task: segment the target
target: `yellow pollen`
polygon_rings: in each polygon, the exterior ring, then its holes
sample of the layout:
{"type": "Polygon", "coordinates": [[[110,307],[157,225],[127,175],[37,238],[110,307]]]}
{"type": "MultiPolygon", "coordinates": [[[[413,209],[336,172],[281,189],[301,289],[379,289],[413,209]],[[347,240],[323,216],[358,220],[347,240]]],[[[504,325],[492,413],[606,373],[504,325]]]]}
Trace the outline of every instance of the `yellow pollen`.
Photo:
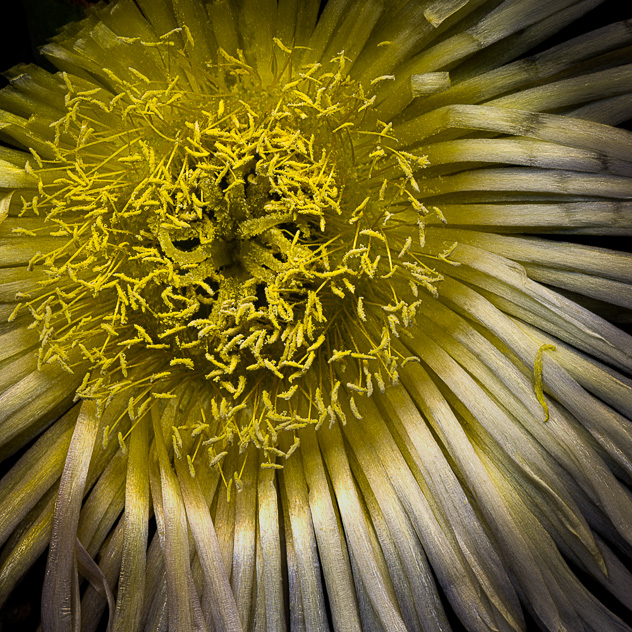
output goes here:
{"type": "MultiPolygon", "coordinates": [[[[390,123],[367,124],[376,97],[346,75],[348,60],[342,52],[327,64],[293,68],[293,49],[274,39],[284,74],[267,87],[243,58],[218,50],[220,61],[199,74],[194,88],[180,78],[186,75],[169,32],[154,43],[132,39],[125,45],[157,48],[169,59],[172,75],[159,82],[132,68],[133,84],[109,72],[115,96],[99,89],[83,91],[65,73],[67,114],[54,124],[56,140],[48,154],[39,151],[29,169],[38,180],[38,195],[24,204],[24,213],[45,218],[46,231],[60,241],[58,248],[34,257],[30,268],[46,271],[39,290],[23,297],[11,318],[26,307],[41,335],[40,363],[56,362],[67,370],[86,373],[77,395],[103,405],[125,399],[124,414],[135,425],[156,406],[183,405],[184,386],[192,386],[198,397],[194,421],[171,429],[175,458],[185,458],[192,476],[207,453],[206,465],[222,467],[230,446],[237,443],[242,454],[252,443],[262,452],[263,468],[275,468],[299,446],[296,436],[286,453],[278,448],[279,433],[347,419],[339,400],[348,389],[350,411],[361,420],[357,398],[385,388],[384,374],[396,382],[399,358],[391,350],[391,338],[413,322],[419,288],[433,294],[441,276],[423,262],[423,232],[427,210],[419,200],[416,174],[428,163],[424,157],[397,149],[390,123]],[[361,378],[342,391],[335,374],[351,361],[361,378]]],[[[122,450],[130,429],[119,421],[104,433],[104,442],[115,432],[122,450]]],[[[437,256],[448,264],[453,245],[437,256]]],[[[37,231],[17,228],[23,237],[37,237],[37,231]]],[[[536,394],[541,367],[541,352],[536,360],[536,394]]],[[[394,79],[384,75],[370,85],[394,79]]],[[[0,200],[0,214],[11,201],[0,200]]]]}

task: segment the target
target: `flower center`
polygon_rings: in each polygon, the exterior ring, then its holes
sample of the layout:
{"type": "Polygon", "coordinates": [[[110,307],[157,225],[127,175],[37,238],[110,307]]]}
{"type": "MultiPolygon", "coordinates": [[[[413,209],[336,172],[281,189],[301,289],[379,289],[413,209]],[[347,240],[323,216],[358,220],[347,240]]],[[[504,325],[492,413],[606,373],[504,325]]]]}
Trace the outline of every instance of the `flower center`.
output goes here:
{"type": "MultiPolygon", "coordinates": [[[[264,86],[248,64],[221,51],[223,62],[200,73],[194,90],[178,73],[160,85],[139,74],[134,85],[112,74],[113,92],[74,85],[67,77],[67,115],[56,124],[57,136],[47,155],[36,155],[40,194],[25,204],[25,211],[41,215],[61,246],[30,261],[45,267],[47,278],[40,291],[26,302],[41,331],[40,363],[57,362],[68,371],[87,371],[78,395],[106,404],[118,397],[129,398],[128,415],[134,423],[159,399],[179,398],[185,388],[194,393],[204,421],[173,427],[175,455],[185,450],[191,464],[205,445],[213,465],[237,442],[243,451],[251,442],[265,452],[267,466],[277,466],[278,433],[345,417],[339,390],[363,396],[397,378],[397,364],[406,359],[394,351],[390,341],[414,319],[419,288],[432,292],[440,276],[423,261],[423,222],[427,211],[418,200],[414,172],[425,165],[424,159],[399,149],[388,125],[375,120],[372,97],[356,82],[344,76],[346,59],[342,53],[326,67],[315,64],[295,70],[291,64],[292,52],[280,45],[287,61],[271,85],[264,86]],[[339,377],[349,361],[357,366],[348,382],[339,377]]],[[[353,414],[361,416],[352,395],[348,401],[353,414]]]]}

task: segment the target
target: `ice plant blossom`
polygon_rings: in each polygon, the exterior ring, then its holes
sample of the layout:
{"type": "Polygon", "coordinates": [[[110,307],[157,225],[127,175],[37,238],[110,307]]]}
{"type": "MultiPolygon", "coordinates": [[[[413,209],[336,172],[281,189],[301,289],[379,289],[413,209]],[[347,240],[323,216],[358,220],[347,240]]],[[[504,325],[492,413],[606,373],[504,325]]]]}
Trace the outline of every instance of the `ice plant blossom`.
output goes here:
{"type": "Polygon", "coordinates": [[[327,0],[118,0],[91,8],[83,22],[67,26],[42,52],[60,71],[53,73],[33,65],[15,67],[0,97],[0,455],[15,462],[0,482],[0,604],[49,546],[42,598],[42,631],[109,630],[327,631],[446,632],[457,624],[469,631],[513,630],[630,631],[619,615],[632,608],[632,495],[632,338],[611,323],[632,308],[632,256],[579,243],[581,236],[629,236],[632,232],[632,133],[614,127],[632,117],[632,27],[623,21],[528,56],[529,50],[601,3],[597,0],[327,0]]]}

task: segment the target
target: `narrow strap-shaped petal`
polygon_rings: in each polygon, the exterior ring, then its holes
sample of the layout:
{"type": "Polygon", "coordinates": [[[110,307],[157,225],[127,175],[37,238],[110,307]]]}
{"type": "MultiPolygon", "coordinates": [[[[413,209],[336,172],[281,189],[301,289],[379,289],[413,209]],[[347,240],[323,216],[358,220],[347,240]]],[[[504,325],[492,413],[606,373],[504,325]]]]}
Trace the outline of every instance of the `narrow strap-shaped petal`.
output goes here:
{"type": "MultiPolygon", "coordinates": [[[[442,513],[446,522],[452,526],[459,545],[490,601],[512,629],[521,629],[524,624],[518,598],[510,582],[508,573],[496,549],[496,542],[490,538],[460,485],[457,478],[429,429],[423,421],[411,398],[401,386],[394,386],[386,392],[384,397],[379,397],[376,402],[386,418],[392,418],[396,428],[402,428],[405,423],[414,424],[419,434],[415,438],[416,446],[411,440],[409,446],[412,458],[421,472],[428,486],[436,514],[442,513]],[[425,449],[420,453],[418,448],[423,445],[425,449]]],[[[405,432],[403,434],[404,442],[408,443],[405,432]]]]}
{"type": "Polygon", "coordinates": [[[632,116],[632,94],[627,93],[617,96],[598,100],[570,111],[568,115],[572,117],[586,120],[608,125],[617,126],[629,120],[632,116]]]}
{"type": "Polygon", "coordinates": [[[618,176],[604,176],[597,174],[558,170],[515,168],[506,168],[473,170],[439,179],[429,178],[423,182],[422,189],[424,196],[428,200],[436,195],[446,195],[454,193],[489,191],[495,192],[540,193],[574,196],[587,196],[592,195],[607,198],[619,198],[628,199],[632,198],[632,185],[629,178],[618,176]]]}
{"type": "MultiPolygon", "coordinates": [[[[478,229],[492,228],[500,232],[511,232],[522,229],[527,232],[555,232],[559,233],[601,235],[615,234],[627,235],[631,234],[632,202],[619,200],[600,201],[588,200],[587,201],[550,203],[546,202],[509,203],[501,204],[487,203],[441,204],[441,210],[449,225],[478,229]]],[[[430,215],[427,219],[429,225],[439,224],[441,220],[430,215]]]]}
{"type": "MultiPolygon", "coordinates": [[[[398,583],[407,578],[411,594],[410,603],[402,604],[398,594],[398,600],[401,608],[410,607],[415,609],[423,630],[427,632],[442,632],[450,628],[448,623],[429,564],[416,536],[414,529],[398,499],[395,491],[389,481],[371,441],[365,431],[365,419],[357,422],[350,417],[343,429],[344,435],[348,440],[355,456],[370,489],[361,489],[366,503],[368,496],[375,494],[375,500],[382,512],[385,528],[388,528],[399,556],[399,561],[405,573],[403,578],[399,569],[391,573],[396,592],[398,583]]],[[[351,466],[362,488],[362,482],[354,467],[352,459],[351,466]]],[[[411,628],[410,617],[405,622],[411,628]]],[[[370,517],[375,521],[374,511],[370,517]]]]}
{"type": "Polygon", "coordinates": [[[140,420],[132,432],[130,440],[125,493],[124,535],[123,540],[121,569],[118,587],[117,599],[112,628],[118,632],[133,632],[138,629],[142,617],[145,581],[149,510],[148,427],[150,421],[146,418],[140,420]]]}
{"type": "MultiPolygon", "coordinates": [[[[122,552],[124,519],[121,519],[113,530],[99,555],[98,564],[100,571],[105,581],[111,586],[116,585],[116,579],[120,571],[122,552]]],[[[91,584],[86,588],[81,601],[81,632],[96,632],[99,626],[108,603],[102,590],[91,584]]],[[[114,611],[110,610],[108,614],[110,623],[114,611]]]]}
{"type": "Polygon", "coordinates": [[[297,571],[300,585],[305,623],[305,629],[309,632],[328,632],[329,628],[326,615],[326,609],[320,572],[317,545],[312,519],[309,508],[309,494],[304,473],[301,452],[297,451],[284,465],[282,476],[283,485],[285,490],[284,505],[288,513],[289,529],[292,534],[293,548],[296,558],[297,571]]]}
{"type": "Polygon", "coordinates": [[[0,482],[0,498],[2,498],[2,511],[0,515],[0,544],[4,542],[19,522],[55,482],[62,473],[64,461],[73,432],[73,426],[80,408],[74,407],[47,431],[0,482]]]}
{"type": "Polygon", "coordinates": [[[106,598],[109,611],[107,632],[111,631],[111,617],[114,611],[115,606],[114,597],[108,581],[100,568],[86,550],[83,546],[78,538],[76,538],[76,552],[78,568],[81,574],[89,580],[92,587],[99,593],[106,598]]]}
{"type": "Polygon", "coordinates": [[[255,591],[252,597],[254,601],[254,613],[253,632],[266,632],[266,623],[267,621],[266,612],[265,584],[263,554],[261,544],[260,532],[257,527],[256,542],[255,567],[256,576],[255,591]]]}
{"type": "MultiPolygon", "coordinates": [[[[525,587],[532,607],[538,612],[538,616],[555,628],[559,621],[558,605],[546,581],[535,552],[505,496],[507,492],[498,488],[498,481],[487,471],[453,410],[430,378],[420,367],[413,365],[410,369],[411,375],[403,377],[405,385],[437,432],[461,471],[466,475],[470,488],[475,495],[480,508],[488,518],[488,523],[501,546],[513,554],[508,561],[519,560],[517,568],[521,569],[517,577],[520,582],[525,581],[525,587]]],[[[411,417],[403,417],[402,421],[411,440],[418,443],[418,449],[424,450],[417,432],[418,424],[413,425],[411,417]]]]}
{"type": "Polygon", "coordinates": [[[119,450],[100,475],[97,482],[86,499],[82,508],[78,530],[78,536],[90,555],[96,555],[116,520],[124,509],[125,497],[125,478],[127,467],[127,455],[119,450]]]}
{"type": "Polygon", "coordinates": [[[294,547],[294,541],[291,529],[289,523],[289,516],[287,512],[287,506],[286,497],[284,496],[282,502],[282,507],[284,514],[285,560],[287,571],[287,588],[288,600],[291,605],[289,613],[288,626],[291,632],[306,632],[306,620],[304,615],[302,594],[300,585],[299,574],[299,566],[294,547]]]}
{"type": "Polygon", "coordinates": [[[8,541],[0,561],[0,607],[4,604],[18,583],[27,571],[36,561],[49,545],[58,488],[55,484],[45,495],[31,513],[8,541]]]}
{"type": "Polygon", "coordinates": [[[186,465],[179,460],[175,462],[190,527],[198,554],[204,575],[204,580],[209,592],[211,613],[217,632],[241,632],[243,628],[240,621],[234,597],[231,591],[229,580],[225,570],[214,526],[205,500],[197,478],[192,478],[186,465]]]}
{"type": "MultiPolygon", "coordinates": [[[[632,255],[628,253],[564,242],[558,243],[539,238],[521,237],[485,233],[472,230],[448,229],[440,233],[442,238],[476,246],[517,262],[542,265],[547,264],[553,267],[568,271],[583,272],[625,282],[632,283],[632,255]]],[[[427,234],[429,239],[439,235],[430,227],[427,234]]]]}
{"type": "Polygon", "coordinates": [[[623,308],[632,309],[632,286],[624,283],[605,278],[575,272],[563,271],[553,268],[534,265],[525,265],[525,269],[529,277],[540,283],[588,297],[600,300],[623,308]]]}
{"type": "Polygon", "coordinates": [[[340,524],[335,512],[332,496],[315,434],[311,428],[300,433],[302,454],[306,480],[309,490],[309,504],[318,545],[318,550],[325,582],[335,630],[343,632],[360,632],[361,628],[348,554],[346,550],[340,524]]]}
{"type": "MultiPolygon", "coordinates": [[[[160,541],[162,536],[157,532],[154,536],[147,551],[146,562],[146,574],[143,618],[141,626],[143,630],[151,631],[156,630],[166,630],[168,626],[167,599],[167,587],[164,560],[160,541]]],[[[150,460],[150,487],[153,501],[153,490],[156,486],[152,479],[157,479],[158,475],[150,460]]],[[[163,519],[161,514],[155,514],[156,521],[163,519]]]]}
{"type": "Polygon", "coordinates": [[[460,29],[450,36],[442,38],[435,44],[426,48],[406,63],[405,70],[401,72],[392,89],[383,92],[391,97],[391,102],[384,113],[389,119],[396,113],[402,110],[410,99],[406,89],[406,81],[411,74],[430,72],[454,65],[475,53],[548,16],[569,6],[574,0],[558,0],[548,3],[545,8],[535,0],[506,0],[493,9],[488,14],[465,29],[460,29]]]}
{"type": "Polygon", "coordinates": [[[398,608],[391,598],[392,587],[387,584],[375,561],[368,532],[363,524],[364,519],[356,488],[353,483],[349,466],[344,453],[344,447],[339,428],[335,425],[330,429],[319,436],[319,445],[322,439],[323,452],[327,466],[337,497],[344,498],[345,502],[339,505],[347,541],[360,573],[360,577],[375,613],[384,627],[389,630],[405,632],[405,626],[398,608]]]}
{"type": "MultiPolygon", "coordinates": [[[[581,62],[619,47],[623,48],[632,42],[632,37],[625,22],[619,22],[587,33],[557,45],[544,51],[499,67],[496,60],[492,61],[490,69],[481,74],[479,66],[472,68],[464,80],[455,85],[448,91],[416,103],[413,109],[419,113],[454,103],[479,103],[505,93],[545,81],[550,77],[581,66],[581,62]]],[[[558,30],[560,16],[556,15],[554,30],[558,30]]],[[[589,6],[593,3],[577,3],[589,6]]]]}
{"type": "Polygon", "coordinates": [[[193,632],[194,628],[192,603],[190,557],[186,513],[176,476],[170,463],[163,437],[163,425],[170,429],[175,412],[175,405],[168,405],[161,418],[156,406],[151,411],[159,473],[159,480],[150,474],[152,494],[165,562],[168,596],[169,627],[184,632],[193,632]]]}
{"type": "Polygon", "coordinates": [[[188,53],[192,63],[203,67],[207,63],[211,61],[216,55],[217,44],[214,40],[213,31],[210,27],[208,16],[202,3],[195,0],[173,0],[173,7],[179,26],[189,32],[188,53]]]}
{"type": "MultiPolygon", "coordinates": [[[[253,587],[255,583],[256,527],[256,503],[258,468],[258,458],[251,448],[244,472],[244,483],[242,491],[238,494],[235,503],[235,526],[231,584],[237,605],[240,620],[244,629],[250,629],[252,625],[252,619],[254,615],[253,598],[253,587]]],[[[220,493],[225,493],[220,489],[220,493]]]]}
{"type": "Polygon", "coordinates": [[[99,425],[95,402],[85,401],[82,406],[68,452],[66,465],[62,474],[52,533],[42,600],[42,622],[45,629],[51,632],[71,632],[75,613],[72,610],[72,585],[76,574],[73,570],[75,557],[74,549],[75,539],[83,497],[88,468],[99,425]]]}
{"type": "Polygon", "coordinates": [[[628,64],[596,72],[549,83],[545,85],[525,90],[489,101],[488,105],[496,107],[507,107],[537,112],[546,111],[552,111],[601,98],[611,97],[630,92],[632,88],[632,67],[628,64]]]}
{"type": "Polygon", "coordinates": [[[53,421],[70,408],[72,399],[81,379],[78,375],[70,375],[56,366],[48,366],[29,374],[11,388],[0,395],[0,457],[7,456],[36,436],[53,421]]]}
{"type": "MultiPolygon", "coordinates": [[[[222,486],[217,490],[213,490],[217,495],[217,502],[214,515],[212,516],[215,530],[227,574],[230,577],[232,573],[236,526],[235,519],[237,500],[241,498],[241,494],[230,493],[222,486]]],[[[229,453],[223,462],[222,467],[226,467],[228,471],[232,471],[235,466],[236,459],[234,454],[229,453]]],[[[251,449],[249,455],[246,459],[246,469],[248,466],[248,460],[252,459],[256,460],[256,456],[251,449]]],[[[243,476],[248,482],[252,473],[249,468],[247,473],[243,476]]],[[[206,485],[201,484],[206,495],[206,485]]],[[[219,478],[219,472],[215,472],[219,478]]]]}
{"type": "Polygon", "coordinates": [[[407,143],[413,144],[431,136],[450,130],[475,130],[535,138],[581,148],[593,149],[628,161],[632,155],[630,144],[630,133],[609,126],[552,114],[534,113],[526,111],[475,105],[454,105],[444,107],[405,122],[395,127],[395,133],[398,138],[406,138],[407,143]]]}
{"type": "Polygon", "coordinates": [[[430,170],[436,172],[436,167],[446,165],[451,169],[462,169],[461,163],[495,163],[595,173],[609,173],[615,175],[632,176],[632,163],[610,158],[604,154],[586,149],[574,148],[563,145],[533,139],[517,138],[484,139],[464,139],[452,140],[430,144],[423,148],[430,165],[430,170]]]}
{"type": "Polygon", "coordinates": [[[265,586],[267,632],[285,632],[286,628],[282,578],[281,555],[280,526],[278,518],[278,497],[275,483],[275,472],[272,468],[259,472],[257,493],[258,503],[258,521],[263,560],[263,579],[265,586]]]}
{"type": "Polygon", "coordinates": [[[313,30],[319,10],[319,3],[315,0],[279,0],[278,4],[277,23],[277,35],[286,45],[292,41],[296,45],[305,45],[308,36],[313,30]]]}

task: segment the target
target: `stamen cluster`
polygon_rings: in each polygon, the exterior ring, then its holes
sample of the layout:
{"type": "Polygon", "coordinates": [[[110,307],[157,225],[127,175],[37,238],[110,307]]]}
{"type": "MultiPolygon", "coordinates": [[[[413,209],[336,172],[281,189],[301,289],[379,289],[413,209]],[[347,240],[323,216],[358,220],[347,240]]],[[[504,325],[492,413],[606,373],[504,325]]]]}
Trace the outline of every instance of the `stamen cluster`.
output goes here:
{"type": "MultiPolygon", "coordinates": [[[[342,52],[326,67],[316,64],[294,69],[292,50],[277,42],[286,63],[267,86],[245,62],[219,50],[222,62],[200,71],[195,90],[176,71],[159,83],[130,68],[139,81],[131,83],[112,75],[112,90],[82,87],[80,79],[67,77],[66,115],[55,124],[56,140],[37,154],[30,170],[38,181],[39,195],[24,201],[24,213],[45,216],[48,235],[59,238],[59,246],[30,260],[46,272],[38,292],[21,297],[41,334],[39,364],[56,362],[69,372],[86,371],[78,396],[106,405],[116,397],[129,398],[127,411],[133,423],[146,413],[156,399],[177,397],[178,389],[193,384],[204,423],[172,429],[176,457],[185,449],[191,469],[201,446],[207,446],[211,465],[219,463],[234,442],[243,450],[251,443],[265,451],[267,467],[279,467],[274,458],[288,455],[278,448],[278,433],[346,417],[338,397],[342,381],[355,395],[371,395],[374,386],[396,381],[398,364],[406,360],[394,351],[390,342],[415,319],[419,288],[434,294],[439,275],[428,266],[423,250],[424,206],[418,201],[415,174],[426,159],[398,149],[389,125],[375,120],[371,98],[359,83],[347,78],[342,52]],[[356,364],[351,383],[341,377],[348,362],[356,364]]],[[[353,396],[349,399],[352,413],[361,416],[353,396]]]]}

